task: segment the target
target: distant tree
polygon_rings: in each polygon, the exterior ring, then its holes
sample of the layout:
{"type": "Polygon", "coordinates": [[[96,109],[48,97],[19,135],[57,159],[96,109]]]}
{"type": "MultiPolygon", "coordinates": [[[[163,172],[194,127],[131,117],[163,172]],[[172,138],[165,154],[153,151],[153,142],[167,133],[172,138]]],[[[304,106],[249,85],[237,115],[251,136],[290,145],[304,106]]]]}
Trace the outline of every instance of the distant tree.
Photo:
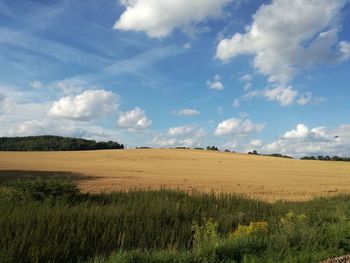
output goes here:
{"type": "Polygon", "coordinates": [[[315,160],[332,161],[343,161],[348,162],[350,161],[350,157],[345,157],[333,156],[331,157],[327,155],[328,156],[324,156],[320,155],[318,156],[317,157],[317,158],[313,156],[305,156],[300,159],[303,160],[315,160]]]}
{"type": "Polygon", "coordinates": [[[332,159],[332,161],[341,161],[342,159],[341,158],[337,156],[333,156],[332,159]]]}
{"type": "Polygon", "coordinates": [[[302,160],[315,160],[317,159],[313,156],[305,156],[300,159],[302,160]]]}
{"type": "Polygon", "coordinates": [[[97,142],[94,140],[89,140],[78,138],[63,137],[57,136],[46,135],[44,136],[38,136],[16,137],[0,137],[0,151],[61,151],[90,150],[113,149],[124,149],[124,145],[117,142],[110,141],[108,142],[97,142]]]}
{"type": "Polygon", "coordinates": [[[272,153],[274,154],[269,154],[266,156],[270,156],[282,158],[286,158],[293,159],[293,158],[287,155],[283,155],[278,153],[272,153]]]}
{"type": "Polygon", "coordinates": [[[215,146],[207,146],[207,150],[218,151],[219,149],[215,146]]]}

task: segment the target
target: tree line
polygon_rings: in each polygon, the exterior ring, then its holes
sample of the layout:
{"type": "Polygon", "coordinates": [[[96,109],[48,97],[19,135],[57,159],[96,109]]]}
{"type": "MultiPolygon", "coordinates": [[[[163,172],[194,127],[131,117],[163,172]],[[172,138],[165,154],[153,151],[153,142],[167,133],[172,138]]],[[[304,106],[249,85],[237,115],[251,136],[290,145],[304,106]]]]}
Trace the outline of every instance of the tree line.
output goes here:
{"type": "Polygon", "coordinates": [[[314,160],[331,161],[345,161],[350,162],[350,157],[346,157],[332,156],[333,157],[326,155],[327,156],[320,155],[316,157],[314,156],[305,156],[300,159],[303,160],[314,160]]]}
{"type": "Polygon", "coordinates": [[[112,141],[102,142],[97,142],[94,140],[89,140],[78,138],[65,137],[57,136],[45,135],[43,136],[38,136],[16,137],[0,137],[0,151],[65,151],[88,150],[118,149],[124,149],[124,145],[117,142],[112,141]]]}

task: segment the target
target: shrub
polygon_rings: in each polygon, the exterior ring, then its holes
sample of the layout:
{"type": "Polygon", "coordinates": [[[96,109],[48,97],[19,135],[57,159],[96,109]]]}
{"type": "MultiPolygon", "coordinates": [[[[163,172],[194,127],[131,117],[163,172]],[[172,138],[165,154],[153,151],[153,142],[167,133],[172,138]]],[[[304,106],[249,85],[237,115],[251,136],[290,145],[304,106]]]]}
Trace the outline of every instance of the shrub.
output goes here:
{"type": "Polygon", "coordinates": [[[271,246],[275,251],[280,251],[281,255],[288,252],[291,248],[294,251],[298,251],[310,249],[311,250],[315,248],[319,247],[319,239],[320,239],[317,227],[313,225],[308,222],[308,217],[304,214],[297,214],[293,211],[289,211],[285,216],[281,217],[271,241],[272,242],[271,246]]]}
{"type": "Polygon", "coordinates": [[[257,222],[253,223],[252,221],[249,226],[241,225],[239,225],[237,229],[231,234],[231,237],[234,238],[245,236],[250,236],[259,233],[266,234],[268,231],[268,223],[266,222],[257,222]]]}
{"type": "Polygon", "coordinates": [[[63,179],[53,179],[38,178],[34,179],[19,179],[15,181],[10,182],[6,185],[12,190],[12,195],[16,198],[22,200],[26,199],[29,200],[42,201],[48,198],[66,198],[70,199],[75,197],[79,195],[79,190],[76,184],[69,180],[63,179]]]}
{"type": "Polygon", "coordinates": [[[212,258],[213,260],[215,255],[214,253],[216,246],[217,248],[218,242],[219,240],[217,231],[218,227],[218,223],[214,221],[211,219],[205,221],[204,225],[200,226],[195,222],[192,227],[193,237],[193,247],[196,252],[199,256],[203,256],[207,258],[212,258]]]}

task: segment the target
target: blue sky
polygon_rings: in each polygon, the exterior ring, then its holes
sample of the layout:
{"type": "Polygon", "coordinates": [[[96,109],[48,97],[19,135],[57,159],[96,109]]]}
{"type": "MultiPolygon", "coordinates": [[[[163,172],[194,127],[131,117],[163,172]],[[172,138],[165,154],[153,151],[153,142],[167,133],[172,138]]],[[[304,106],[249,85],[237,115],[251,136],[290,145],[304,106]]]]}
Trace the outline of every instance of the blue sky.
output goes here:
{"type": "Polygon", "coordinates": [[[295,156],[322,154],[350,155],[350,30],[350,0],[305,0],[291,1],[283,0],[263,1],[241,0],[163,0],[91,0],[81,1],[63,0],[53,1],[35,0],[21,1],[0,0],[0,136],[16,136],[46,134],[83,137],[99,140],[118,140],[130,147],[140,146],[167,147],[183,146],[196,147],[216,145],[220,148],[246,152],[254,149],[266,153],[278,152],[295,156]]]}

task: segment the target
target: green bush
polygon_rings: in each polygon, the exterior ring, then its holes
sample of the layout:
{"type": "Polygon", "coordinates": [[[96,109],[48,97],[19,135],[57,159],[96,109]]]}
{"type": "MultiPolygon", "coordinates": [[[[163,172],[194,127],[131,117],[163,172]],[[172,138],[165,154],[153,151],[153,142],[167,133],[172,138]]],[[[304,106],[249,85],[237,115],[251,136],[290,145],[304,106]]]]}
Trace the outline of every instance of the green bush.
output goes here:
{"type": "Polygon", "coordinates": [[[42,201],[48,198],[65,198],[69,199],[77,197],[79,194],[79,188],[72,181],[63,179],[53,179],[38,178],[34,179],[19,179],[15,181],[10,182],[6,185],[12,190],[12,195],[17,199],[33,200],[38,201],[42,201]]]}
{"type": "Polygon", "coordinates": [[[215,250],[217,247],[219,240],[218,234],[217,231],[218,227],[218,223],[211,219],[205,221],[204,225],[200,226],[197,222],[194,222],[192,226],[193,240],[193,248],[198,256],[201,257],[208,258],[212,260],[215,258],[215,250]]]}

